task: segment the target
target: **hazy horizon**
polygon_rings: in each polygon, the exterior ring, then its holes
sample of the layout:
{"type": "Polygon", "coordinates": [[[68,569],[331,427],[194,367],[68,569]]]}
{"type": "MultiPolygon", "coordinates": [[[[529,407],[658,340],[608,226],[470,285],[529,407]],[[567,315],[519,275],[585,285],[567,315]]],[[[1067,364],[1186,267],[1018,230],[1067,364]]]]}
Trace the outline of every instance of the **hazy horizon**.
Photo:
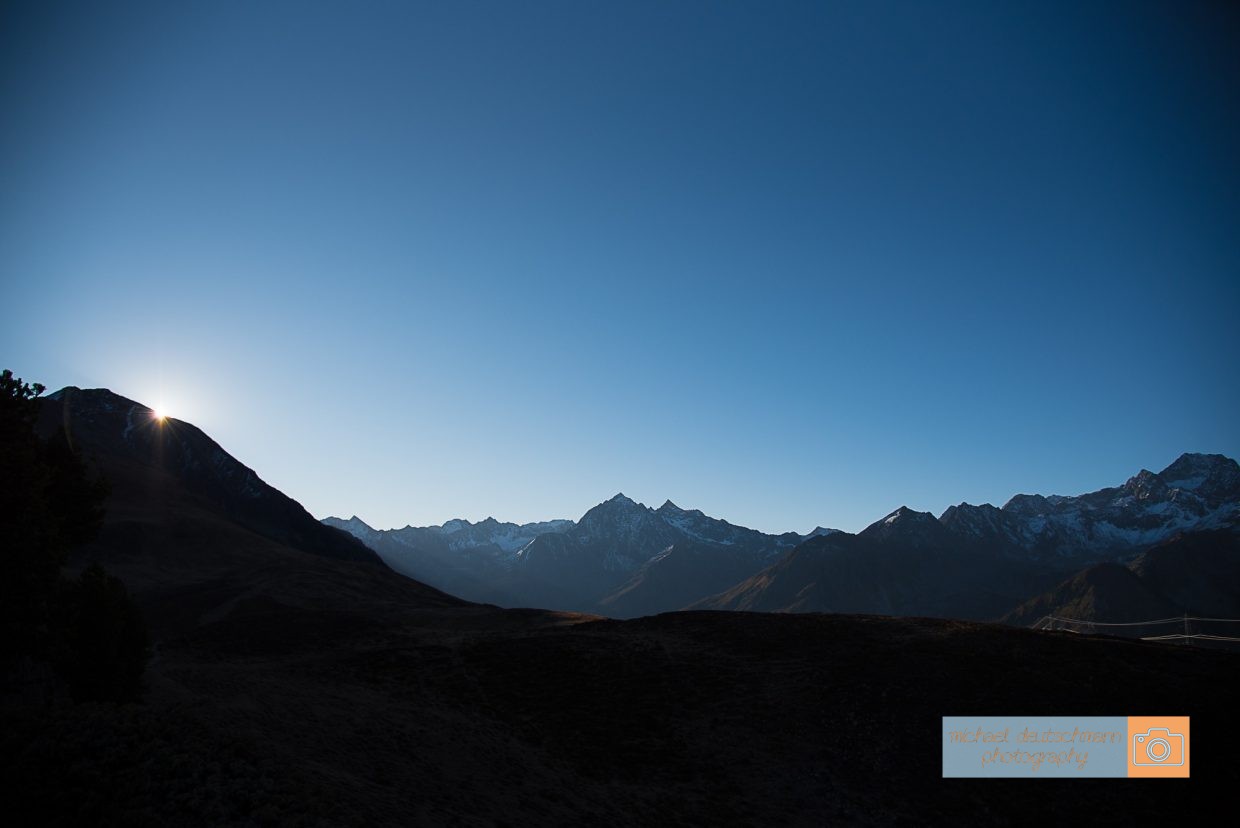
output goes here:
{"type": "Polygon", "coordinates": [[[1158,471],[1186,451],[1240,456],[1239,326],[1240,124],[1236,11],[1223,5],[1026,6],[962,3],[847,6],[429,4],[343,8],[124,3],[60,13],[54,4],[8,3],[0,14],[0,101],[9,117],[0,141],[0,272],[12,312],[0,335],[3,367],[48,386],[105,387],[193,423],[316,516],[356,514],[378,529],[493,516],[519,523],[579,516],[618,491],[654,507],[666,500],[763,531],[858,530],[901,505],[936,514],[958,502],[1002,504],[1015,493],[1077,494],[1121,483],[1142,468],[1158,471]]]}

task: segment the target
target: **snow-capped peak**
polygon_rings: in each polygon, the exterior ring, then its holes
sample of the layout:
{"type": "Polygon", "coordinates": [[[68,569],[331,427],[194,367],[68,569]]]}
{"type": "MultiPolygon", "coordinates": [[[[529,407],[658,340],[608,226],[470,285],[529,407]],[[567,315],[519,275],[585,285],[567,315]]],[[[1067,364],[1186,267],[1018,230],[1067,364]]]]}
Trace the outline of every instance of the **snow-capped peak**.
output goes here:
{"type": "Polygon", "coordinates": [[[1185,453],[1157,475],[1168,487],[1196,492],[1204,487],[1211,488],[1221,485],[1235,487],[1240,479],[1240,464],[1224,455],[1214,454],[1185,453]]]}
{"type": "Polygon", "coordinates": [[[1159,474],[1143,468],[1122,485],[1074,496],[1014,495],[1001,510],[964,504],[947,509],[941,521],[953,532],[998,539],[1039,556],[1102,557],[1121,555],[1163,541],[1177,532],[1198,528],[1212,528],[1236,524],[1240,499],[1240,464],[1222,455],[1184,454],[1159,474]]]}
{"type": "Polygon", "coordinates": [[[913,510],[906,506],[902,506],[882,519],[881,523],[887,525],[893,525],[898,522],[909,521],[925,522],[928,520],[934,520],[934,516],[927,512],[920,512],[913,510]]]}

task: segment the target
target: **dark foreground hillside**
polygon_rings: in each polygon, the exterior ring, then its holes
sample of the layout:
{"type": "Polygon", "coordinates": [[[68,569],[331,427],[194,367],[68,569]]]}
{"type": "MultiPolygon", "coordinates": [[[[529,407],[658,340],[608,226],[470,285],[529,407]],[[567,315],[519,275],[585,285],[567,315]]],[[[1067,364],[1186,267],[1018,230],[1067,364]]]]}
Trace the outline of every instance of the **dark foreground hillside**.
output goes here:
{"type": "Polygon", "coordinates": [[[116,708],[96,705],[62,706],[50,714],[5,713],[2,757],[5,802],[42,822],[62,824],[434,824],[438,825],[675,824],[1000,823],[1050,816],[1070,824],[1141,817],[1158,822],[1193,812],[1207,796],[1240,782],[1240,769],[1222,756],[1215,738],[1233,735],[1240,659],[1232,654],[958,622],[854,616],[685,613],[621,622],[539,612],[463,607],[411,610],[397,622],[339,610],[309,611],[258,599],[239,602],[227,616],[162,643],[148,674],[147,703],[116,708]],[[1069,782],[941,780],[938,718],[945,714],[1159,714],[1193,715],[1195,777],[1189,782],[1082,780],[1069,782]]]}

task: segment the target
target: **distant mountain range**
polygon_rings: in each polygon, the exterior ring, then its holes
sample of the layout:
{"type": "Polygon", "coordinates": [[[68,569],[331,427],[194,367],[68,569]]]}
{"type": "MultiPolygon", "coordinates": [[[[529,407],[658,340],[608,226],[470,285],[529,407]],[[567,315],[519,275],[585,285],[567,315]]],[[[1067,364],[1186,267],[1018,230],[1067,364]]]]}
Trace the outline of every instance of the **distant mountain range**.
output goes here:
{"type": "Polygon", "coordinates": [[[1030,624],[1047,615],[1098,622],[1141,620],[1186,612],[1226,618],[1240,617],[1240,465],[1222,455],[1186,454],[1157,474],[1144,469],[1121,485],[1074,497],[1018,495],[1002,506],[959,504],[936,516],[901,507],[857,534],[819,528],[808,534],[766,534],[666,502],[654,509],[617,494],[578,519],[522,524],[452,520],[440,526],[378,531],[358,519],[317,521],[295,501],[268,485],[200,430],[178,419],[157,423],[148,408],[105,390],[66,388],[46,399],[39,428],[46,433],[65,427],[71,440],[105,469],[113,490],[102,535],[85,555],[100,557],[136,591],[152,617],[174,625],[233,607],[240,595],[321,606],[350,592],[379,598],[398,594],[439,605],[464,600],[631,617],[687,608],[795,612],[818,611],[943,616],[1030,624]],[[173,582],[202,584],[194,605],[173,582]],[[420,583],[395,577],[389,568],[420,583]]]}
{"type": "Polygon", "coordinates": [[[808,534],[769,535],[666,503],[654,510],[619,494],[589,511],[579,520],[523,525],[455,520],[441,526],[379,531],[357,519],[326,518],[324,522],[355,535],[397,571],[467,599],[511,606],[539,606],[627,617],[686,608],[792,612],[819,611],[941,616],[1030,622],[1030,612],[1082,612],[1081,590],[1090,592],[1089,606],[1131,610],[1208,605],[1240,616],[1240,599],[1216,593],[1198,599],[1208,582],[1188,572],[1188,560],[1156,549],[1190,547],[1208,534],[1216,557],[1228,562],[1237,555],[1237,529],[1240,525],[1240,465],[1223,455],[1185,454],[1159,473],[1142,470],[1122,485],[1077,496],[1016,495],[1002,507],[961,503],[936,516],[901,507],[857,534],[819,528],[808,534]],[[1165,585],[1177,580],[1196,584],[1171,595],[1165,585]],[[1140,585],[1132,581],[1143,568],[1152,571],[1140,585]]]}
{"type": "Polygon", "coordinates": [[[961,505],[947,509],[940,521],[958,533],[1008,545],[1029,556],[1046,561],[1066,560],[1113,559],[1161,542],[1179,532],[1234,526],[1240,523],[1240,465],[1222,455],[1184,454],[1160,473],[1142,470],[1121,486],[1073,497],[1029,495],[1016,495],[1003,507],[961,505]]]}
{"type": "Polygon", "coordinates": [[[491,518],[476,524],[458,518],[439,526],[376,530],[357,518],[325,518],[323,523],[344,530],[373,548],[389,566],[401,573],[471,600],[513,606],[538,606],[598,612],[627,617],[680,608],[762,569],[809,537],[835,532],[820,527],[809,535],[770,535],[706,516],[699,510],[684,510],[668,500],[656,510],[619,494],[587,511],[578,521],[560,520],[526,524],[501,523],[491,518]]]}

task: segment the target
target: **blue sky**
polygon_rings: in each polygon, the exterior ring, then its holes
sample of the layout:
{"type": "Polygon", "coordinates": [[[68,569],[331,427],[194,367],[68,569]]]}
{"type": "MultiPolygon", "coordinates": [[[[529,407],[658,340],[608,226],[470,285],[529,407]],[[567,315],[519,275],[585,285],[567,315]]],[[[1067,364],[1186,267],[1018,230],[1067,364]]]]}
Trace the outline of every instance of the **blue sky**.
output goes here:
{"type": "Polygon", "coordinates": [[[1181,3],[221,3],[5,4],[0,23],[0,276],[9,311],[0,335],[3,365],[50,385],[104,386],[193,422],[317,515],[355,513],[379,527],[491,516],[516,521],[575,516],[618,491],[656,506],[666,498],[761,530],[858,529],[901,504],[937,512],[958,501],[1002,503],[1015,492],[1075,493],[1121,482],[1143,466],[1158,470],[1186,450],[1240,455],[1240,152],[1240,28],[1234,6],[1181,3]]]}

